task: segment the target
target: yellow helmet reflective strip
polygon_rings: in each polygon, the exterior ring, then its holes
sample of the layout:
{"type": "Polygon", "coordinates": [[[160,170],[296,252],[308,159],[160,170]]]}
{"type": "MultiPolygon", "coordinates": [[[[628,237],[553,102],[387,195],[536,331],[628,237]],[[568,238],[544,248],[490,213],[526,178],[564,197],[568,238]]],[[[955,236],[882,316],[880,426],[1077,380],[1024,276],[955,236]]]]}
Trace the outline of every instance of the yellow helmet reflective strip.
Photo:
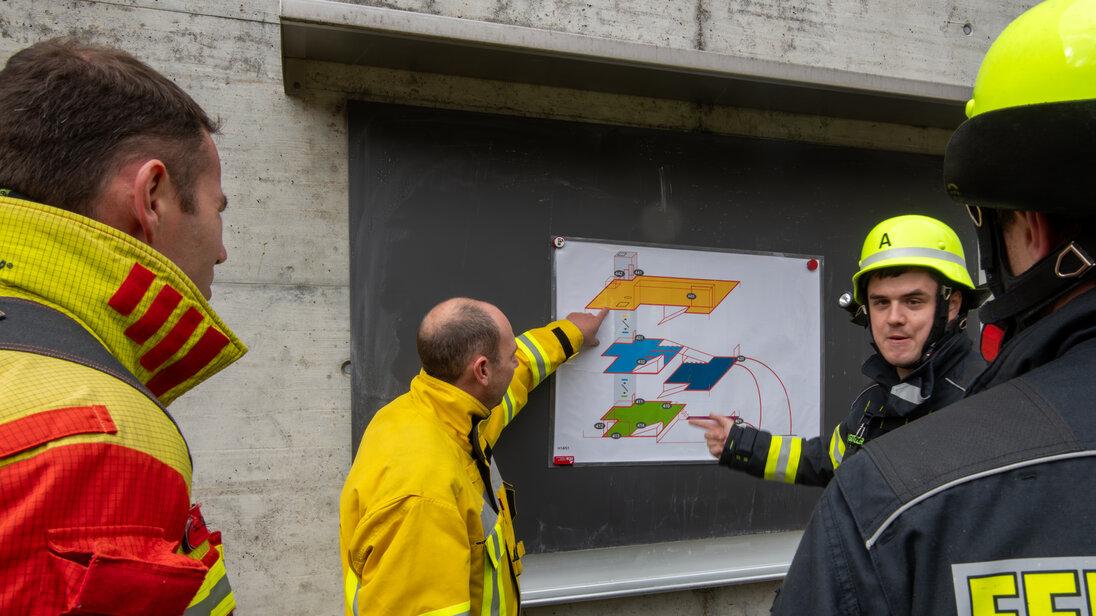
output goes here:
{"type": "Polygon", "coordinates": [[[948,251],[939,249],[915,247],[898,247],[880,251],[862,260],[860,265],[863,269],[885,260],[906,259],[936,259],[949,261],[965,268],[966,266],[965,259],[948,251]]]}
{"type": "Polygon", "coordinates": [[[841,433],[841,425],[838,425],[834,430],[831,437],[829,453],[831,464],[835,470],[843,460],[846,448],[844,439],[841,433]]]}
{"type": "Polygon", "coordinates": [[[223,546],[217,544],[216,549],[219,553],[219,558],[208,571],[202,585],[184,614],[184,616],[228,616],[235,608],[235,603],[224,565],[224,555],[223,546]]]}
{"type": "Polygon", "coordinates": [[[794,484],[798,468],[798,464],[801,455],[802,439],[791,437],[784,437],[772,435],[764,473],[765,478],[794,484]]]}
{"type": "Polygon", "coordinates": [[[344,582],[344,593],[345,603],[348,612],[350,612],[355,616],[359,615],[357,596],[360,589],[360,580],[357,575],[352,569],[348,569],[344,582]]]}

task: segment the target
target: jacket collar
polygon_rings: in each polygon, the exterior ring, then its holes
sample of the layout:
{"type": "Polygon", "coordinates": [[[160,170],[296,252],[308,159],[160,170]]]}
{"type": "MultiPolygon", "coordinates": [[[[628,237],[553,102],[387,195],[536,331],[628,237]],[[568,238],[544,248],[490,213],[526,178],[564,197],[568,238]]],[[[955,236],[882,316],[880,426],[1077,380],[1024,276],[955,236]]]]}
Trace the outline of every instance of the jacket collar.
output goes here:
{"type": "Polygon", "coordinates": [[[18,297],[42,303],[69,315],[100,340],[106,348],[167,406],[179,396],[241,357],[248,349],[221,320],[187,276],[163,255],[123,232],[78,214],[25,200],[0,195],[0,295],[18,297]]]}
{"type": "Polygon", "coordinates": [[[1059,309],[1022,330],[1004,344],[996,358],[978,378],[968,391],[968,395],[984,390],[1023,374],[1060,357],[1079,344],[1096,338],[1096,288],[1075,297],[1059,309]]]}
{"type": "Polygon", "coordinates": [[[904,378],[900,380],[894,367],[888,363],[877,353],[868,358],[862,366],[862,373],[883,387],[888,393],[882,414],[884,416],[905,417],[910,415],[931,399],[936,390],[938,379],[942,379],[949,375],[968,354],[972,345],[970,338],[961,331],[955,333],[940,346],[935,353],[904,378]]]}
{"type": "Polygon", "coordinates": [[[473,424],[489,416],[489,409],[471,395],[455,386],[431,376],[420,370],[419,374],[411,382],[410,393],[416,403],[415,409],[430,409],[436,417],[446,428],[446,432],[454,437],[461,445],[464,450],[471,455],[471,445],[469,438],[473,424]]]}

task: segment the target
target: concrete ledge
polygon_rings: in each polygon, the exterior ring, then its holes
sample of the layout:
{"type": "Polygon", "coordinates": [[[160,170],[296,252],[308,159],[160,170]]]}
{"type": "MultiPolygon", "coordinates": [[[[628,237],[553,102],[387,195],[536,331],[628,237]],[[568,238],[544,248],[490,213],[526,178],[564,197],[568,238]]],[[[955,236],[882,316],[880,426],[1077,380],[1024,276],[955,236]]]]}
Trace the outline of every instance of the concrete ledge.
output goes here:
{"type": "Polygon", "coordinates": [[[783,579],[802,535],[801,531],[784,532],[543,554],[526,555],[522,560],[524,571],[521,577],[522,605],[529,607],[765,581],[783,579]]]}
{"type": "MultiPolygon", "coordinates": [[[[657,98],[688,101],[708,105],[722,105],[954,129],[964,118],[963,109],[971,89],[948,84],[913,80],[686,49],[664,47],[547,30],[351,4],[332,0],[281,0],[282,57],[360,65],[657,98]]],[[[284,74],[287,89],[293,87],[294,75],[284,74]]]]}

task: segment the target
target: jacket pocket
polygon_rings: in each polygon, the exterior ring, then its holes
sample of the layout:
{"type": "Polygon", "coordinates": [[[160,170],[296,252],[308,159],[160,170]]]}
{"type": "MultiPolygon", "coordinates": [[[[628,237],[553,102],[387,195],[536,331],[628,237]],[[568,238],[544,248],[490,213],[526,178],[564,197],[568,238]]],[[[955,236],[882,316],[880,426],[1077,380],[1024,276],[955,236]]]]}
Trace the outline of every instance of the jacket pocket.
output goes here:
{"type": "Polygon", "coordinates": [[[182,614],[203,583],[207,569],[202,563],[192,558],[174,552],[178,544],[165,540],[163,529],[143,526],[104,526],[100,527],[58,529],[48,530],[46,536],[50,559],[61,579],[65,600],[65,616],[95,615],[110,616],[161,616],[182,614]]]}

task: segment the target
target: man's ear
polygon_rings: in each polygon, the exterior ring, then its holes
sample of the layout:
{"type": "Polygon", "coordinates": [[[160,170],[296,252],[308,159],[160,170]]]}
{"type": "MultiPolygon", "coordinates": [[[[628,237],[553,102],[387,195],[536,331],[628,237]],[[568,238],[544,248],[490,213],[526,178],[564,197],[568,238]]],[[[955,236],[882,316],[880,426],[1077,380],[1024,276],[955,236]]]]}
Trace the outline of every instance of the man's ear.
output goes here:
{"type": "Polygon", "coordinates": [[[1056,248],[1058,241],[1054,228],[1046,214],[1042,212],[1021,211],[1017,213],[1025,224],[1026,222],[1026,229],[1023,237],[1024,247],[1032,258],[1032,262],[1038,262],[1056,248]]]}
{"type": "Polygon", "coordinates": [[[140,234],[136,238],[152,246],[159,238],[159,233],[165,212],[165,206],[168,199],[178,199],[177,192],[168,176],[164,163],[157,159],[150,159],[141,164],[134,175],[130,192],[132,209],[140,234]]]}
{"type": "Polygon", "coordinates": [[[478,355],[472,364],[472,369],[473,377],[477,383],[485,388],[489,383],[488,375],[489,369],[489,363],[486,357],[482,355],[478,355]]]}
{"type": "Polygon", "coordinates": [[[949,302],[947,322],[950,323],[955,320],[958,315],[963,299],[963,295],[960,289],[954,288],[949,298],[949,302]]]}

